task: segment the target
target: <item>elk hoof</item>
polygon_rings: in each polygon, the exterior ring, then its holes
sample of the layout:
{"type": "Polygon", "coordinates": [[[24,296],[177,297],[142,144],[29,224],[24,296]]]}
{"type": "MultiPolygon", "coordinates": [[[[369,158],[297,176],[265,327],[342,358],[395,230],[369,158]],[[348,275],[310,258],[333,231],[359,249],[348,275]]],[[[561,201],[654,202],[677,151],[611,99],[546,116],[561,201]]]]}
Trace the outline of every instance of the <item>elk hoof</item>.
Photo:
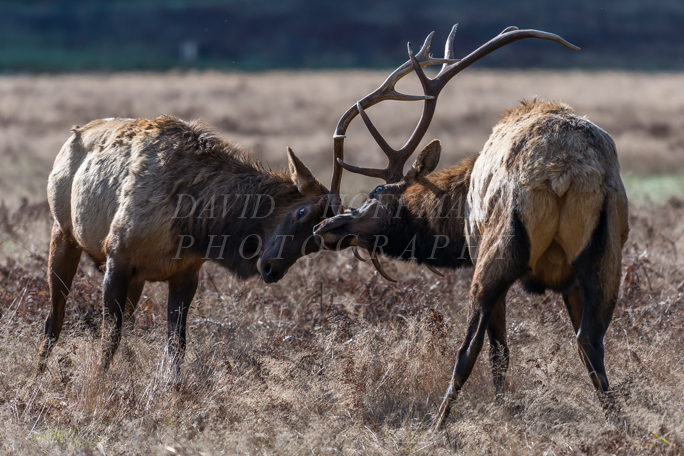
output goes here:
{"type": "Polygon", "coordinates": [[[433,432],[437,432],[442,429],[449,415],[452,404],[455,400],[452,393],[452,386],[450,386],[439,409],[438,417],[433,428],[433,432]]]}

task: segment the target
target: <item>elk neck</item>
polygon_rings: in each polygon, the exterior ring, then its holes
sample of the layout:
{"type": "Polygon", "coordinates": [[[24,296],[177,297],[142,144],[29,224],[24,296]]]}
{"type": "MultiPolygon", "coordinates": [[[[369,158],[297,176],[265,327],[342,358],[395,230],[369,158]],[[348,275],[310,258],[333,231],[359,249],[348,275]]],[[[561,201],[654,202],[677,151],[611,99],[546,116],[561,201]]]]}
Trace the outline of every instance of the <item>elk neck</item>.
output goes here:
{"type": "Polygon", "coordinates": [[[408,185],[402,200],[403,206],[393,213],[394,218],[388,225],[387,235],[391,241],[383,253],[405,260],[414,260],[421,264],[426,263],[436,267],[458,268],[473,265],[468,252],[464,233],[465,213],[470,177],[477,155],[464,159],[460,164],[432,174],[408,185]]]}
{"type": "MultiPolygon", "coordinates": [[[[256,263],[268,237],[292,206],[308,198],[299,192],[288,174],[268,169],[228,142],[219,141],[213,147],[201,152],[202,158],[184,166],[172,167],[181,170],[173,183],[173,213],[177,215],[174,219],[174,229],[177,235],[191,235],[195,242],[188,250],[201,257],[221,264],[241,278],[246,278],[258,273],[256,263]]],[[[191,157],[186,156],[181,157],[182,162],[191,157]]]]}

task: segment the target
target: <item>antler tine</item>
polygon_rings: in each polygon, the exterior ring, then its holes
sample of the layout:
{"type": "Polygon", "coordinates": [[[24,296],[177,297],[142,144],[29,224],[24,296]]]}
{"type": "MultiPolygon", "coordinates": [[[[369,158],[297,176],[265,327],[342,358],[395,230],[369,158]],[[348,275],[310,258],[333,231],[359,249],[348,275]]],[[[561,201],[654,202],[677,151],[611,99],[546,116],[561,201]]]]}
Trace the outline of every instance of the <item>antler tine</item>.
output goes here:
{"type": "Polygon", "coordinates": [[[445,277],[445,275],[438,270],[432,266],[428,264],[425,264],[426,267],[432,272],[440,277],[445,277]]]}
{"type": "Polygon", "coordinates": [[[363,258],[358,251],[357,247],[356,246],[352,246],[351,248],[352,252],[357,259],[362,262],[366,262],[366,259],[363,258]]]}
{"type": "MultiPolygon", "coordinates": [[[[453,47],[456,31],[457,33],[458,24],[455,24],[452,28],[448,37],[445,44],[444,59],[453,59],[455,54],[453,47]]],[[[442,71],[447,67],[447,63],[444,63],[442,67],[442,71]]]]}
{"type": "Polygon", "coordinates": [[[423,58],[430,58],[430,54],[429,52],[431,44],[431,42],[435,32],[433,31],[429,33],[429,34],[426,38],[417,55],[418,57],[423,58]]]}
{"type": "Polygon", "coordinates": [[[366,126],[378,145],[385,154],[391,160],[397,153],[386,141],[375,127],[363,108],[360,102],[357,102],[357,108],[366,126]]]}
{"type": "Polygon", "coordinates": [[[386,169],[380,169],[359,167],[349,164],[345,162],[341,159],[337,157],[336,163],[343,168],[353,173],[358,174],[364,175],[370,177],[379,178],[385,180],[387,183],[388,179],[386,169]]]}
{"type": "MultiPolygon", "coordinates": [[[[419,63],[416,55],[414,55],[410,42],[407,42],[407,48],[408,54],[414,70],[422,86],[424,91],[427,95],[430,88],[430,79],[426,75],[419,63]]],[[[432,98],[431,99],[435,97],[431,94],[432,98]]],[[[420,52],[422,52],[422,48],[420,52]]]]}
{"type": "Polygon", "coordinates": [[[379,261],[375,252],[371,252],[371,256],[370,256],[372,263],[383,278],[393,283],[397,283],[397,280],[393,278],[388,274],[387,274],[379,261]]]}

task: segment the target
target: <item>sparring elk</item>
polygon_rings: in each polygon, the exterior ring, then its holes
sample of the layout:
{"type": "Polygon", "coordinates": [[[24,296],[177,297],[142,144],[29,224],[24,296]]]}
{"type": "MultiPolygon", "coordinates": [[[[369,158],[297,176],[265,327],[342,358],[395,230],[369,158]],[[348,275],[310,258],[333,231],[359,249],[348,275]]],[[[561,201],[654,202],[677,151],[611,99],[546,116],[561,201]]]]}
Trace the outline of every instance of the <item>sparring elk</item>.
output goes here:
{"type": "MultiPolygon", "coordinates": [[[[505,317],[505,296],[510,286],[519,279],[528,291],[540,293],[548,289],[562,294],[577,338],[578,350],[605,409],[611,409],[612,399],[604,365],[603,340],[617,300],[621,269],[621,250],[628,236],[627,200],[621,180],[615,144],[608,134],[563,103],[532,100],[506,112],[480,153],[456,166],[434,173],[440,158],[440,141],[428,143],[405,175],[402,169],[428,127],[438,92],[472,55],[488,48],[489,43],[458,63],[446,65],[433,80],[424,75],[418,56],[425,55],[429,40],[418,55],[409,57],[424,89],[426,101],[421,121],[404,148],[395,152],[374,128],[363,108],[388,98],[381,95],[388,83],[364,99],[356,109],[390,162],[384,170],[361,168],[347,164],[336,149],[337,178],[341,177],[341,169],[384,179],[387,184],[377,187],[362,206],[323,221],[316,229],[327,249],[366,248],[382,276],[392,281],[377,260],[378,253],[425,264],[437,273],[436,267],[455,268],[474,265],[474,273],[469,295],[470,309],[466,335],[458,353],[451,381],[437,416],[436,429],[443,425],[455,398],[469,376],[487,333],[490,344],[490,358],[497,397],[501,397],[508,363],[505,317]]],[[[389,78],[389,87],[410,70],[406,68],[389,78]]],[[[522,31],[503,32],[495,41],[522,31]]],[[[447,42],[447,58],[450,51],[452,35],[447,42]]],[[[340,182],[333,181],[334,192],[340,182]]]]}
{"type": "Polygon", "coordinates": [[[330,213],[329,192],[288,147],[289,172],[273,171],[263,166],[237,145],[219,138],[206,124],[163,116],[155,119],[106,119],[93,121],[81,128],[75,127],[57,157],[48,182],[48,199],[54,220],[49,257],[49,281],[51,305],[40,350],[38,372],[44,371],[51,348],[59,338],[64,318],[66,300],[83,251],[104,269],[104,312],[101,369],[107,368],[119,344],[124,320],[131,319],[146,281],[167,281],[169,286],[168,307],[169,348],[177,366],[185,352],[187,315],[197,288],[201,266],[206,260],[217,263],[243,279],[260,273],[266,283],[278,281],[299,257],[321,249],[320,243],[311,233],[313,226],[330,213]],[[262,253],[274,251],[269,261],[261,261],[262,253]]]}

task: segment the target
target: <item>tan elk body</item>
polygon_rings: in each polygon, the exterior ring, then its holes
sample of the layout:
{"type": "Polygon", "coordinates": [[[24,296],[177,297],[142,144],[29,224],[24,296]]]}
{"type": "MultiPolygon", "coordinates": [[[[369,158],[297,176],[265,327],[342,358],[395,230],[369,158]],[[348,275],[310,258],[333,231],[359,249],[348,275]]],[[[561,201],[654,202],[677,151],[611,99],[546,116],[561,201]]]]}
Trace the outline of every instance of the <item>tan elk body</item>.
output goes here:
{"type": "Polygon", "coordinates": [[[439,162],[440,144],[434,140],[420,153],[412,168],[401,181],[378,187],[361,208],[325,220],[316,228],[328,249],[356,246],[367,249],[373,258],[379,253],[436,267],[454,268],[471,265],[475,268],[469,296],[471,307],[467,334],[459,353],[450,386],[441,408],[438,424],[442,424],[456,395],[470,374],[487,332],[490,340],[490,355],[497,394],[502,394],[504,374],[508,366],[505,315],[505,298],[508,288],[519,279],[528,291],[539,293],[549,289],[562,294],[577,337],[579,353],[606,408],[613,408],[604,365],[603,338],[610,322],[617,299],[621,272],[621,251],[629,234],[627,197],[619,174],[619,164],[614,143],[608,134],[561,103],[534,100],[509,111],[494,129],[482,152],[459,165],[431,174],[439,162]]]}
{"type": "Polygon", "coordinates": [[[104,298],[107,317],[114,320],[111,334],[104,334],[108,322],[103,323],[103,368],[107,366],[118,345],[123,317],[133,313],[146,281],[167,281],[169,285],[169,339],[179,338],[174,354],[180,359],[185,345],[185,319],[196,289],[201,265],[206,261],[216,261],[242,279],[260,273],[267,282],[277,281],[298,258],[320,248],[311,235],[311,228],[324,217],[328,208],[328,191],[288,148],[290,173],[273,171],[265,167],[236,145],[217,137],[207,125],[197,122],[186,122],[169,115],[153,119],[106,119],[93,121],[81,128],[75,127],[57,157],[48,182],[48,199],[54,219],[49,265],[52,310],[47,318],[38,371],[44,369],[51,347],[59,336],[63,322],[65,302],[82,252],[86,252],[97,264],[104,266],[104,298]],[[260,261],[263,252],[276,252],[268,263],[260,261]]]}
{"type": "MultiPolygon", "coordinates": [[[[529,237],[528,284],[538,282],[552,288],[563,288],[573,277],[572,264],[588,245],[604,208],[608,211],[608,251],[618,259],[628,234],[627,199],[619,173],[619,164],[614,142],[608,134],[586,119],[576,115],[570,107],[562,103],[535,100],[508,111],[496,126],[472,168],[465,215],[465,232],[472,259],[505,252],[508,240],[504,235],[482,252],[479,242],[491,233],[502,234],[508,232],[511,214],[517,214],[529,237]]],[[[619,270],[610,272],[611,282],[620,278],[619,270]]],[[[607,288],[616,289],[618,283],[609,283],[607,288]]],[[[507,267],[506,261],[495,263],[501,267],[507,267]]]]}

